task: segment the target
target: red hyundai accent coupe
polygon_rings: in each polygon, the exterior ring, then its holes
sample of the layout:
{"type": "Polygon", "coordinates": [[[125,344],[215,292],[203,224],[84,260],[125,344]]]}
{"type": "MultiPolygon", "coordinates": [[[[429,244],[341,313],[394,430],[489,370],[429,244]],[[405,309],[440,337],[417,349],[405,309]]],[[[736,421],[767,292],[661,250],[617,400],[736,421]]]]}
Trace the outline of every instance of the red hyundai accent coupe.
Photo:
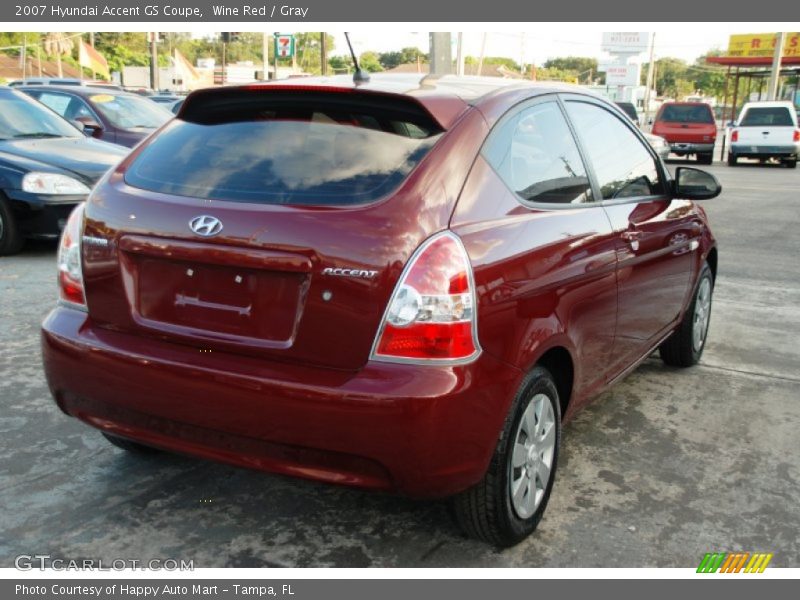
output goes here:
{"type": "Polygon", "coordinates": [[[613,105],[577,88],[470,78],[379,77],[363,85],[339,78],[201,90],[189,95],[177,117],[144,142],[99,183],[84,206],[75,209],[64,232],[58,259],[60,302],[43,323],[44,364],[50,388],[61,410],[101,430],[111,442],[128,450],[164,449],[272,472],[419,497],[452,497],[458,521],[467,533],[501,546],[514,544],[535,530],[554,484],[562,423],[657,349],[668,365],[689,366],[697,362],[705,346],[718,253],[703,210],[692,201],[717,196],[721,188],[712,174],[680,167],[673,179],[634,125],[613,105]]]}

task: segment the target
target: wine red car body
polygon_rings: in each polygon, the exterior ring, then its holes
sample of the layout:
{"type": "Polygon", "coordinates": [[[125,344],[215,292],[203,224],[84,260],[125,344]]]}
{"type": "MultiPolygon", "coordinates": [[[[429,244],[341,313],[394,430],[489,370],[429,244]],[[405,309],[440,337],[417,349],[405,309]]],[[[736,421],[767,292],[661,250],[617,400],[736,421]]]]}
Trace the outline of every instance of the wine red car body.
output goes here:
{"type": "Polygon", "coordinates": [[[65,232],[59,256],[60,302],[43,324],[44,364],[58,406],[130,449],[157,447],[278,473],[423,497],[454,496],[459,520],[470,533],[498,544],[516,543],[535,528],[547,502],[556,466],[561,423],[659,347],[667,362],[687,366],[697,361],[705,341],[717,254],[704,211],[692,201],[719,194],[716,179],[696,169],[681,169],[673,179],[630,121],[613,105],[575,89],[470,78],[376,78],[366,85],[339,78],[199,91],[189,96],[177,117],[143,143],[97,186],[83,210],[76,210],[65,232]]]}

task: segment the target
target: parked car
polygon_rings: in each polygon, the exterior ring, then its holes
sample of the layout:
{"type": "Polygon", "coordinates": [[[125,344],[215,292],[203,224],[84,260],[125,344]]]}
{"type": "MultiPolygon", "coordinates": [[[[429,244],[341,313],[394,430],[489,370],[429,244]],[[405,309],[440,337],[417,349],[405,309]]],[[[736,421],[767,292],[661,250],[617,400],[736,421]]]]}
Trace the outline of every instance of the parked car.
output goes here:
{"type": "Polygon", "coordinates": [[[134,94],[118,90],[93,87],[74,87],[52,86],[44,87],[21,86],[20,89],[56,112],[67,120],[79,122],[96,138],[132,148],[173,116],[166,108],[134,94]]]}
{"type": "Polygon", "coordinates": [[[775,159],[790,168],[796,168],[798,156],[800,152],[800,129],[797,116],[792,102],[782,101],[756,102],[745,104],[736,123],[731,127],[728,160],[729,166],[735,166],[739,158],[755,158],[764,161],[775,159]]]}
{"type": "Polygon", "coordinates": [[[715,197],[721,189],[713,175],[682,166],[672,178],[638,129],[611,104],[579,89],[529,83],[506,86],[494,79],[446,77],[410,84],[408,77],[376,76],[366,86],[341,77],[195,91],[186,100],[179,116],[133,151],[71,216],[59,250],[60,302],[43,323],[43,366],[60,409],[102,431],[112,443],[131,451],[160,448],[278,473],[419,497],[452,497],[457,520],[469,534],[502,546],[514,544],[536,529],[547,504],[557,466],[562,423],[657,349],[667,364],[686,367],[697,363],[705,345],[718,252],[704,211],[692,201],[715,197]]]}
{"type": "Polygon", "coordinates": [[[641,125],[640,118],[634,104],[630,102],[614,102],[637,126],[641,125]]]}
{"type": "Polygon", "coordinates": [[[183,98],[173,94],[167,94],[161,93],[151,96],[147,96],[148,99],[159,104],[170,105],[183,98]]]}
{"type": "Polygon", "coordinates": [[[667,102],[662,105],[657,114],[652,129],[652,134],[663,137],[670,144],[671,152],[679,156],[696,156],[697,161],[703,164],[711,164],[713,160],[713,154],[717,133],[716,122],[710,105],[698,102],[683,103],[679,102],[667,102]]]}
{"type": "Polygon", "coordinates": [[[663,160],[667,159],[671,151],[669,143],[662,137],[644,132],[643,135],[654,150],[663,160]]]}
{"type": "Polygon", "coordinates": [[[14,254],[19,251],[27,237],[57,237],[73,208],[85,200],[91,188],[107,169],[121,160],[127,153],[127,149],[86,137],[71,124],[27,96],[8,88],[0,88],[0,255],[14,254]]]}

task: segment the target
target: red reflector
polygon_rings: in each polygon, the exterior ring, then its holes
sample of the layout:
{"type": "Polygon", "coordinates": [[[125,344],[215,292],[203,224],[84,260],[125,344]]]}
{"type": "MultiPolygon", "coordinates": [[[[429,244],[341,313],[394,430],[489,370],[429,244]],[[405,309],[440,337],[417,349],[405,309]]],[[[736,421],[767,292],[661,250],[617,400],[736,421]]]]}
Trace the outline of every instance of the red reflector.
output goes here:
{"type": "Polygon", "coordinates": [[[404,327],[396,327],[387,323],[376,352],[382,355],[390,355],[421,359],[451,359],[464,358],[470,356],[475,352],[475,348],[472,337],[472,322],[460,322],[451,324],[433,323],[417,323],[404,327]]]}

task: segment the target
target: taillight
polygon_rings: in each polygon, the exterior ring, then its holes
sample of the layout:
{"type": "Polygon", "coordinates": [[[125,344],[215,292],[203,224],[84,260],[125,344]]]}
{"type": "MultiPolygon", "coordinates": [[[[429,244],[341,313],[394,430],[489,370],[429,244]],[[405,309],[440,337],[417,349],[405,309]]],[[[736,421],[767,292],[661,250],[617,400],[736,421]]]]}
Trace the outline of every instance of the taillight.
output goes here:
{"type": "Polygon", "coordinates": [[[731,134],[731,142],[737,142],[739,137],[739,133],[738,130],[733,130],[731,134]]]}
{"type": "Polygon", "coordinates": [[[479,352],[477,337],[475,296],[472,272],[468,257],[460,239],[450,232],[445,232],[428,239],[411,258],[397,285],[387,308],[372,351],[372,359],[396,362],[453,361],[467,361],[477,356],[479,352]]]}
{"type": "Polygon", "coordinates": [[[793,136],[793,141],[796,142],[800,142],[800,130],[795,130],[793,136]]]}
{"type": "Polygon", "coordinates": [[[84,204],[79,204],[71,213],[62,234],[58,254],[58,275],[59,297],[61,301],[67,303],[71,306],[86,310],[81,261],[81,239],[84,209],[84,204]]]}

